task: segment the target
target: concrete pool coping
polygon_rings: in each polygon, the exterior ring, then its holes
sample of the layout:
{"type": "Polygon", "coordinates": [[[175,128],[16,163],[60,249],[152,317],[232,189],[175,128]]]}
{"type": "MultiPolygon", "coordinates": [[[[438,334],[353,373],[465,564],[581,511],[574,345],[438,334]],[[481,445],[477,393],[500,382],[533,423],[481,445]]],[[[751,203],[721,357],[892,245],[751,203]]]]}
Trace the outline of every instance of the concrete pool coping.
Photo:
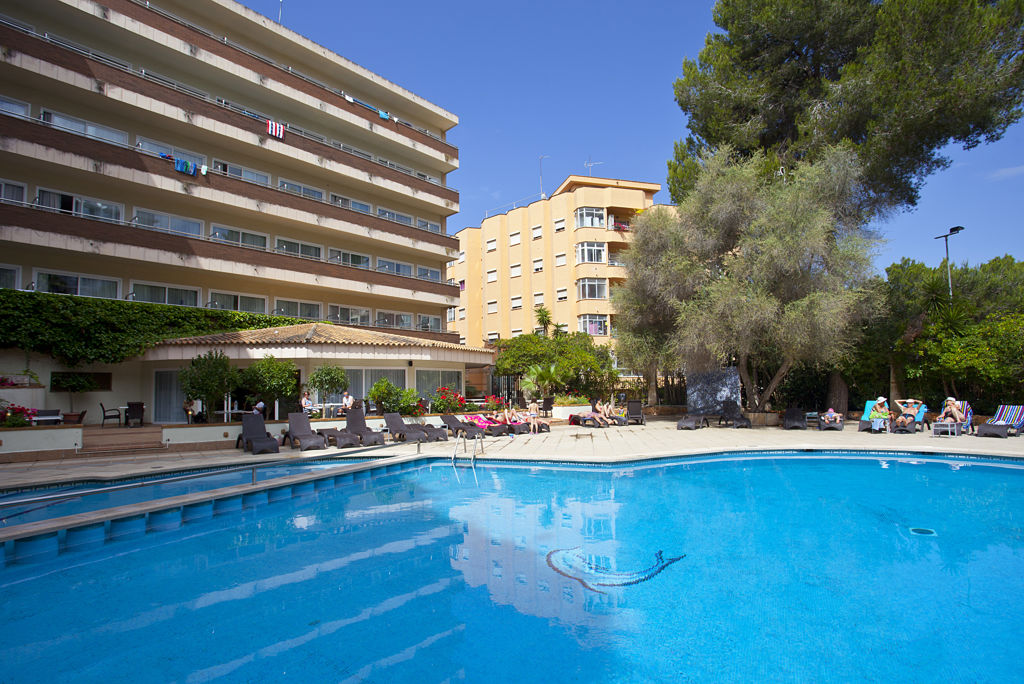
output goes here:
{"type": "MultiPolygon", "coordinates": [[[[605,428],[555,427],[551,433],[487,439],[478,460],[563,463],[611,464],[675,457],[693,457],[734,452],[810,451],[829,450],[892,453],[894,458],[918,455],[981,457],[1024,460],[1024,438],[932,437],[929,432],[906,435],[859,433],[849,427],[843,431],[787,431],[776,428],[743,429],[707,428],[695,431],[677,431],[672,420],[651,420],[648,425],[605,428]]],[[[112,540],[120,536],[113,529],[117,521],[140,521],[142,533],[189,521],[189,511],[220,501],[237,501],[239,510],[249,496],[251,506],[266,502],[259,498],[275,489],[283,499],[306,494],[318,479],[341,481],[400,471],[422,460],[449,459],[456,448],[460,464],[468,462],[474,445],[449,441],[418,445],[399,442],[372,451],[378,459],[338,466],[329,473],[322,470],[132,504],[0,528],[0,543],[25,544],[25,553],[14,552],[16,558],[59,553],[57,534],[110,524],[104,539],[112,540]],[[175,511],[180,513],[176,523],[164,521],[153,524],[151,515],[175,511]]],[[[298,464],[331,455],[365,456],[365,452],[330,449],[295,453],[295,459],[265,459],[237,452],[141,456],[103,459],[103,463],[74,461],[0,464],[0,481],[3,487],[27,487],[50,483],[97,480],[106,481],[222,466],[254,465],[285,461],[298,464]]]]}

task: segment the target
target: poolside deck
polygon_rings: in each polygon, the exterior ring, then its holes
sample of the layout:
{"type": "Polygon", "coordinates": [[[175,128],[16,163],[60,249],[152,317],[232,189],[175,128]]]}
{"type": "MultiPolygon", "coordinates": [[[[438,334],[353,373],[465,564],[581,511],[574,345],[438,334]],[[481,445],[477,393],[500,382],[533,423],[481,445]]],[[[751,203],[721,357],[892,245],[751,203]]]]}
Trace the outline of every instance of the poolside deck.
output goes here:
{"type": "MultiPolygon", "coordinates": [[[[713,427],[692,431],[676,431],[674,419],[649,418],[647,425],[598,429],[563,425],[554,426],[551,433],[486,439],[481,459],[606,463],[613,463],[646,458],[761,449],[861,449],[992,456],[1024,459],[1024,439],[1012,437],[1007,439],[981,438],[970,435],[955,437],[933,437],[930,432],[911,435],[858,433],[854,425],[848,425],[844,431],[784,430],[775,427],[747,429],[713,427]]],[[[354,454],[352,449],[340,450],[334,448],[302,452],[285,449],[280,453],[254,456],[235,449],[197,452],[151,451],[126,455],[84,459],[79,458],[0,464],[0,489],[29,487],[70,482],[114,480],[166,472],[326,456],[354,454]]],[[[398,443],[358,454],[380,458],[417,454],[417,444],[398,443]]],[[[421,455],[450,458],[456,445],[452,441],[419,445],[421,455]]],[[[459,458],[468,457],[474,447],[470,442],[468,455],[459,445],[459,458]]]]}

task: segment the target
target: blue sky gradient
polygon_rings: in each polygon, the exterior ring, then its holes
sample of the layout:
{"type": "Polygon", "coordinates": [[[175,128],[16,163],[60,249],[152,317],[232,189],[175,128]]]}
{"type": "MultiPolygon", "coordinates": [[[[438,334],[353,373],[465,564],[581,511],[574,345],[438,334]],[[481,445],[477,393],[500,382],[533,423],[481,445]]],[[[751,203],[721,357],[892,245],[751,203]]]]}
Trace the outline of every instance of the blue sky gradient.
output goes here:
{"type": "MultiPolygon", "coordinates": [[[[448,220],[449,233],[478,224],[485,217],[538,198],[541,189],[539,158],[543,154],[543,190],[549,193],[570,174],[588,174],[588,159],[594,175],[666,184],[666,166],[675,140],[684,138],[686,120],[673,99],[672,87],[684,57],[696,58],[708,32],[714,30],[711,1],[654,2],[643,0],[625,3],[606,0],[499,3],[466,2],[416,3],[400,0],[378,3],[338,3],[320,0],[243,0],[243,4],[275,20],[281,8],[283,25],[456,114],[461,122],[448,136],[460,150],[460,169],[448,176],[448,182],[460,192],[461,212],[448,220]]],[[[975,265],[1006,253],[1024,260],[1021,199],[1024,195],[1024,124],[1016,124],[1000,142],[965,151],[953,145],[945,151],[954,164],[929,178],[916,210],[902,212],[874,226],[886,239],[874,261],[879,271],[905,256],[937,267],[944,257],[943,241],[932,239],[956,224],[967,230],[949,240],[953,262],[975,265]]],[[[656,201],[670,202],[667,190],[661,191],[656,201]]]]}

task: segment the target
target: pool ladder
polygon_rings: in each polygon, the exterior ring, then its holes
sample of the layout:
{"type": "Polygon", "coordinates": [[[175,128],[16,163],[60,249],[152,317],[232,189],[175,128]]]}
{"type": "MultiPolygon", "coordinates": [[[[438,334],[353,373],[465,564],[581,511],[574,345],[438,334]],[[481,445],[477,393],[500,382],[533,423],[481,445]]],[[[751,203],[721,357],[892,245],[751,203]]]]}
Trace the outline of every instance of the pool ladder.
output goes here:
{"type": "MultiPolygon", "coordinates": [[[[459,443],[459,438],[462,437],[463,453],[468,453],[468,443],[467,432],[461,429],[455,436],[455,443],[451,458],[453,465],[456,463],[459,443]]],[[[483,436],[472,440],[474,445],[473,452],[471,458],[471,464],[475,466],[475,462],[477,455],[477,445],[479,441],[480,451],[481,455],[484,453],[483,442],[483,436]]]]}

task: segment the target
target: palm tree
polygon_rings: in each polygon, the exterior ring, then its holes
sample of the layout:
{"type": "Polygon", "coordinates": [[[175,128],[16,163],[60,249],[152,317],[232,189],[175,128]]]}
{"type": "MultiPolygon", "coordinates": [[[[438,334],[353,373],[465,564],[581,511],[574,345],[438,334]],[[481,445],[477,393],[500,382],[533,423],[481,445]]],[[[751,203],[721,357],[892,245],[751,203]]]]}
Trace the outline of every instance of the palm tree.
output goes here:
{"type": "Polygon", "coordinates": [[[558,336],[567,334],[567,329],[568,327],[566,323],[556,323],[553,327],[553,336],[557,337],[558,336]]]}
{"type": "Polygon", "coordinates": [[[535,316],[537,324],[542,328],[544,337],[546,337],[548,333],[548,329],[552,323],[552,315],[550,311],[542,305],[535,307],[535,316]]]}

